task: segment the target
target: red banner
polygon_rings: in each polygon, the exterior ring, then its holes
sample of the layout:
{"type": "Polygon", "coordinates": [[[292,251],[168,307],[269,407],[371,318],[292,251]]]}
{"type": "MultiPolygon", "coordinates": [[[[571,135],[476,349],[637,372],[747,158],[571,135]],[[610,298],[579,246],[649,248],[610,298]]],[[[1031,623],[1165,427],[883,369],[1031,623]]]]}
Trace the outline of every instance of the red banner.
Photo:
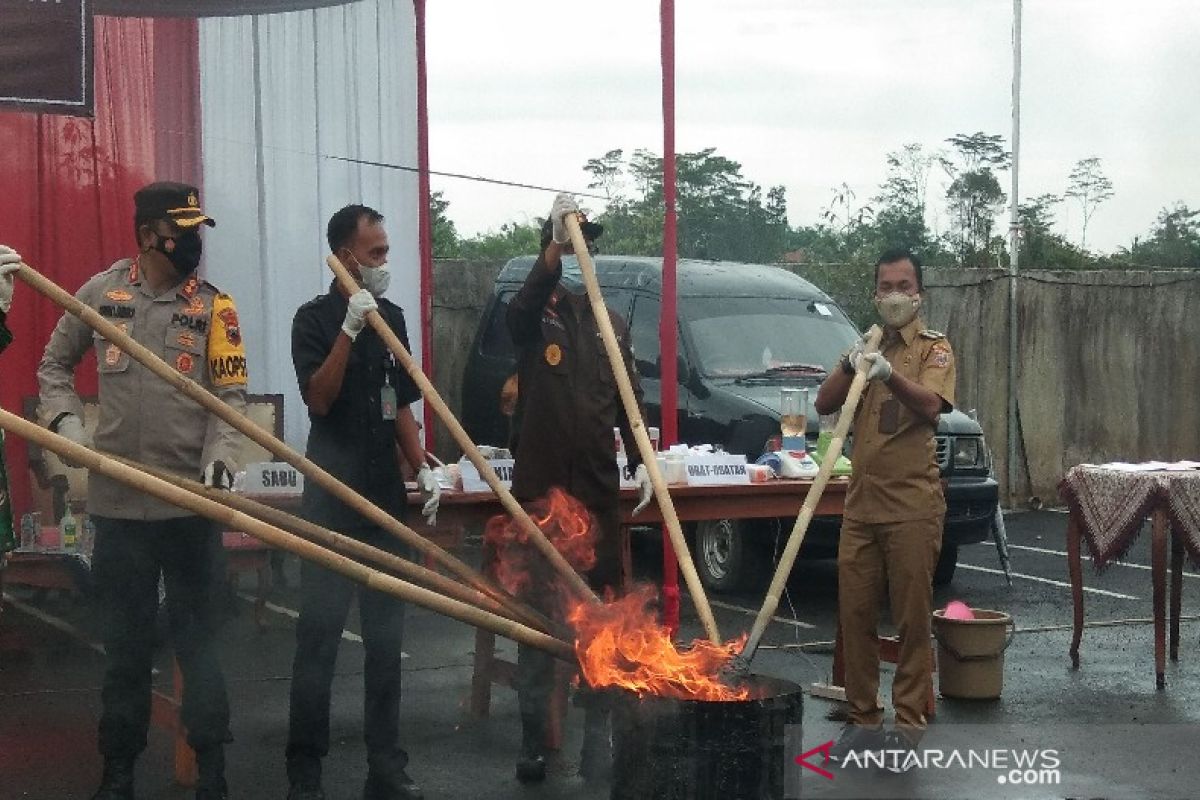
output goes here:
{"type": "Polygon", "coordinates": [[[92,117],[92,20],[87,0],[0,0],[0,94],[0,108],[92,117]]]}

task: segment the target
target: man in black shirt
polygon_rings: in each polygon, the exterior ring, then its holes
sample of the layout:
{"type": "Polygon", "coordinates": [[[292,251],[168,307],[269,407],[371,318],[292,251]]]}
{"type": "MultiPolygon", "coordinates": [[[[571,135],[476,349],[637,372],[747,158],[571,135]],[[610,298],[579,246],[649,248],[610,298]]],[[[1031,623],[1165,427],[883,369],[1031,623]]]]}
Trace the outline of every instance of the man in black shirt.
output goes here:
{"type": "MultiPolygon", "coordinates": [[[[348,298],[334,281],[329,291],[301,307],[293,320],[292,354],[298,382],[312,422],[306,455],[367,499],[402,520],[407,500],[399,458],[403,457],[413,470],[426,501],[423,512],[432,525],[440,491],[428,465],[410,404],[421,398],[419,390],[365,319],[376,309],[407,348],[408,342],[403,310],[382,296],[388,285],[388,243],[381,214],[364,206],[352,205],[339,210],[329,221],[327,236],[330,247],[363,288],[348,298]]],[[[331,687],[338,646],[356,583],[306,561],[302,568],[302,597],[292,681],[287,766],[290,785],[289,800],[322,800],[321,759],[328,753],[331,687]]],[[[360,587],[358,591],[365,659],[364,733],[368,752],[368,771],[363,800],[418,800],[423,794],[406,772],[407,754],[399,747],[403,603],[387,595],[360,587]]],[[[304,515],[310,520],[396,554],[407,555],[402,544],[312,482],[306,482],[303,498],[304,515]]]]}

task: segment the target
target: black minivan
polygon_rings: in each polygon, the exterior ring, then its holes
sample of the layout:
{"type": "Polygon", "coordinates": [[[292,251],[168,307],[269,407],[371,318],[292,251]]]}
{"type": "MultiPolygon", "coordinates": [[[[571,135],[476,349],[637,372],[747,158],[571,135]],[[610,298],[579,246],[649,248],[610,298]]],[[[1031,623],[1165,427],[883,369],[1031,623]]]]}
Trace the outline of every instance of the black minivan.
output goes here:
{"type": "MultiPolygon", "coordinates": [[[[755,461],[779,433],[781,387],[809,387],[808,437],[815,441],[819,421],[811,407],[818,385],[860,332],[831,298],[809,282],[781,268],[767,265],[680,260],[677,273],[679,342],[677,423],[680,440],[691,444],[711,443],[755,461]]],[[[957,409],[941,417],[935,441],[948,507],[941,555],[933,583],[943,585],[952,579],[960,546],[987,539],[998,498],[997,484],[989,475],[989,456],[980,425],[957,409]]],[[[501,271],[474,340],[463,381],[463,423],[474,442],[501,445],[508,441],[508,419],[500,413],[500,389],[515,369],[515,355],[505,322],[507,305],[532,268],[533,256],[511,259],[501,271]]],[[[661,417],[659,318],[662,286],[660,258],[608,256],[593,259],[607,305],[629,322],[631,340],[643,389],[647,425],[658,425],[661,417]]],[[[695,561],[704,585],[718,592],[750,587],[766,576],[779,525],[775,520],[715,520],[696,524],[692,530],[695,561]]],[[[804,557],[835,557],[839,519],[815,519],[801,552],[804,557]]],[[[785,520],[782,529],[785,537],[793,521],[785,520]]]]}

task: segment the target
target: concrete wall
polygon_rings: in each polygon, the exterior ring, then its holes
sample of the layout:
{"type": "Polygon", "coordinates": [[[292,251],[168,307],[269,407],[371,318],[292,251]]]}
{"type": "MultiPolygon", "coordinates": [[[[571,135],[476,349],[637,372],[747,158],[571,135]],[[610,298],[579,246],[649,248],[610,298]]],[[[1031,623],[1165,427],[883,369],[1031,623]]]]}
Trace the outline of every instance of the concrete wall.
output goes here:
{"type": "MultiPolygon", "coordinates": [[[[1023,271],[1017,285],[1019,356],[1017,369],[1020,457],[1016,498],[1038,497],[1049,503],[1058,501],[1056,485],[1068,468],[1082,462],[1200,459],[1200,401],[1195,390],[1200,381],[1200,348],[1195,310],[1200,307],[1200,274],[1180,271],[1023,271]]],[[[947,333],[958,354],[959,407],[976,409],[997,461],[997,474],[1006,490],[1008,282],[1001,272],[966,270],[928,270],[925,276],[928,304],[925,315],[928,324],[947,333]]]]}
{"type": "MultiPolygon", "coordinates": [[[[1200,274],[1181,271],[1120,271],[1052,272],[1023,270],[1018,285],[1019,331],[1018,398],[1020,427],[1018,498],[1038,497],[1048,503],[1057,503],[1057,481],[1076,463],[1127,460],[1200,458],[1200,326],[1195,309],[1200,309],[1200,274]]],[[[947,332],[958,358],[958,406],[965,410],[975,409],[995,456],[997,477],[1007,495],[1007,433],[1008,283],[1002,271],[930,269],[925,272],[927,299],[924,315],[929,326],[947,332]]],[[[435,384],[457,416],[461,408],[462,376],[479,321],[502,263],[436,261],[433,311],[435,384]]],[[[437,425],[435,451],[442,459],[457,459],[459,453],[443,426],[437,425]]]]}
{"type": "MultiPolygon", "coordinates": [[[[469,262],[457,260],[437,260],[434,264],[433,331],[434,385],[457,417],[461,416],[463,374],[481,315],[490,296],[495,280],[504,262],[469,262]]],[[[448,431],[439,421],[434,427],[435,455],[444,460],[457,460],[461,452],[452,440],[448,431]]]]}

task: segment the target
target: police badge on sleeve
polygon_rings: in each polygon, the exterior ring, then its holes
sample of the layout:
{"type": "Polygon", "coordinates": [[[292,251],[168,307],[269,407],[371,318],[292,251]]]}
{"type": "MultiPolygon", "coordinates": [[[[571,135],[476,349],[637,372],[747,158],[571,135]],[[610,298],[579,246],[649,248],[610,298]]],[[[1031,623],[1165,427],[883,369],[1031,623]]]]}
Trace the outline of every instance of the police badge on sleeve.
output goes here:
{"type": "Polygon", "coordinates": [[[245,386],[247,382],[247,370],[244,346],[237,312],[232,297],[222,294],[214,298],[208,338],[208,356],[211,380],[215,387],[245,386]]]}

